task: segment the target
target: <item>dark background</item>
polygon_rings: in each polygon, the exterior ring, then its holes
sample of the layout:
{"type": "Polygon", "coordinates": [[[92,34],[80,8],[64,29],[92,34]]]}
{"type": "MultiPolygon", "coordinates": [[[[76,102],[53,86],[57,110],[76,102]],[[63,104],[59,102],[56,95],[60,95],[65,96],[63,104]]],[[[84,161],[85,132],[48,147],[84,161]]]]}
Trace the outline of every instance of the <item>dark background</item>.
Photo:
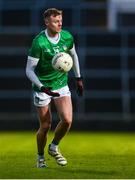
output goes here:
{"type": "MultiPolygon", "coordinates": [[[[117,17],[117,29],[113,31],[108,30],[107,26],[108,12],[108,5],[109,1],[105,0],[75,0],[73,1],[67,0],[0,0],[0,83],[0,130],[17,129],[34,129],[38,127],[38,122],[36,112],[32,102],[31,85],[30,81],[26,77],[25,72],[28,50],[34,36],[44,29],[43,16],[44,10],[51,7],[55,7],[63,10],[63,29],[67,29],[74,35],[76,47],[78,54],[81,68],[84,79],[85,91],[83,98],[78,98],[75,91],[75,80],[73,72],[69,72],[69,85],[71,89],[74,109],[74,119],[72,129],[103,130],[135,130],[135,57],[135,29],[134,13],[119,13],[117,17]]],[[[55,109],[52,103],[53,117],[53,125],[54,127],[58,119],[55,109]]]]}

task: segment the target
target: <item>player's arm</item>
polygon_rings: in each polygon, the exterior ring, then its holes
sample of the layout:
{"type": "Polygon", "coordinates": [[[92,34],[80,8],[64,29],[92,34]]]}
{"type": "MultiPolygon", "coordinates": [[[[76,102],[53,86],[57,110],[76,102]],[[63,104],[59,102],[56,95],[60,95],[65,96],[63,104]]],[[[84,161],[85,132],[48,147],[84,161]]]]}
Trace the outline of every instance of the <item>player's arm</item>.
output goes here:
{"type": "Polygon", "coordinates": [[[34,71],[36,66],[37,66],[39,59],[37,58],[33,58],[35,57],[28,56],[26,68],[26,74],[27,76],[33,84],[34,84],[43,92],[51,96],[59,96],[59,94],[51,91],[50,88],[48,88],[44,87],[44,86],[39,80],[36,74],[35,75],[35,71],[34,71]]]}
{"type": "Polygon", "coordinates": [[[76,79],[77,90],[77,94],[80,96],[84,95],[83,94],[83,81],[82,77],[80,73],[80,67],[77,53],[76,52],[75,45],[73,45],[72,50],[71,48],[69,52],[72,57],[73,61],[73,68],[76,79]]]}
{"type": "Polygon", "coordinates": [[[70,52],[69,50],[71,57],[72,55],[73,63],[73,67],[74,73],[76,78],[81,77],[80,72],[80,67],[77,53],[76,52],[75,46],[74,44],[71,50],[70,48],[70,52]]]}
{"type": "Polygon", "coordinates": [[[36,66],[37,66],[39,59],[37,58],[33,58],[35,57],[28,56],[26,68],[26,74],[27,76],[33,84],[35,84],[40,90],[43,85],[39,80],[37,76],[34,71],[36,66]]]}

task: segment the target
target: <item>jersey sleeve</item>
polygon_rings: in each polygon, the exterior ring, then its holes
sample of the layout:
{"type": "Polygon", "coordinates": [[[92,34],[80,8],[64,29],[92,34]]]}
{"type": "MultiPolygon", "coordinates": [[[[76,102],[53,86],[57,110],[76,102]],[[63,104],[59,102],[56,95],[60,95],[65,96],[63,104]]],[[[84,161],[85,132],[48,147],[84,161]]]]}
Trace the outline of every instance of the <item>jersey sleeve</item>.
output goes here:
{"type": "Polygon", "coordinates": [[[62,30],[62,37],[64,40],[64,42],[65,40],[68,45],[68,48],[69,50],[73,48],[74,43],[74,39],[72,35],[69,31],[65,30],[62,30]]]}
{"type": "Polygon", "coordinates": [[[41,50],[38,40],[39,39],[34,39],[32,43],[32,45],[30,49],[29,50],[28,56],[35,57],[33,58],[38,58],[39,59],[40,58],[41,50]]]}

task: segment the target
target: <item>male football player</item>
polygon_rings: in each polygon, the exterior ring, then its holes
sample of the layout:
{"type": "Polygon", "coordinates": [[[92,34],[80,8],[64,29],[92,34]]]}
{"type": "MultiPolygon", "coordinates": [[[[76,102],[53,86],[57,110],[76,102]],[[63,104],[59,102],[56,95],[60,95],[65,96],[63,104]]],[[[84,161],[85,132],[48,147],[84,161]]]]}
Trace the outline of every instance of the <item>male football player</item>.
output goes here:
{"type": "Polygon", "coordinates": [[[59,151],[58,146],[61,140],[69,130],[71,126],[72,120],[72,109],[71,94],[67,83],[68,77],[67,73],[62,72],[54,70],[52,66],[52,59],[55,54],[60,52],[64,52],[68,53],[72,56],[73,60],[73,68],[75,76],[77,88],[77,92],[80,97],[83,93],[83,83],[80,71],[78,57],[75,48],[74,41],[72,35],[68,31],[62,30],[62,11],[54,8],[49,8],[44,13],[44,22],[46,26],[46,29],[39,33],[34,39],[30,48],[27,61],[26,70],[26,74],[32,83],[34,104],[37,108],[39,118],[39,122],[40,126],[37,132],[37,151],[38,155],[37,160],[37,167],[42,168],[46,167],[46,163],[45,159],[44,150],[47,140],[47,134],[51,126],[51,120],[50,103],[53,98],[60,120],[55,130],[54,137],[48,148],[48,152],[51,156],[55,158],[55,159],[58,164],[63,166],[67,164],[67,160],[59,151]]]}

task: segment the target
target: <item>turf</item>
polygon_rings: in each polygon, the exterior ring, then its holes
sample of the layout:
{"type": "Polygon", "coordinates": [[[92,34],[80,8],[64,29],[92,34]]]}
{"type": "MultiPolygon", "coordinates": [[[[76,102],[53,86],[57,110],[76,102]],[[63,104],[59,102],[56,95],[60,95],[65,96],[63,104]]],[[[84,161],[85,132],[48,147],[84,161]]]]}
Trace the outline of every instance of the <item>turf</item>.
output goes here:
{"type": "MultiPolygon", "coordinates": [[[[36,133],[34,132],[0,132],[0,179],[70,179],[106,179],[120,179],[118,178],[126,179],[130,179],[135,178],[135,133],[106,133],[100,132],[70,132],[61,143],[60,147],[61,150],[68,160],[68,165],[64,167],[58,166],[55,162],[55,160],[46,153],[48,168],[44,169],[38,169],[35,167],[36,161],[36,143],[35,139],[36,133]]],[[[48,144],[52,137],[52,133],[49,133],[48,140],[48,144]]]]}

